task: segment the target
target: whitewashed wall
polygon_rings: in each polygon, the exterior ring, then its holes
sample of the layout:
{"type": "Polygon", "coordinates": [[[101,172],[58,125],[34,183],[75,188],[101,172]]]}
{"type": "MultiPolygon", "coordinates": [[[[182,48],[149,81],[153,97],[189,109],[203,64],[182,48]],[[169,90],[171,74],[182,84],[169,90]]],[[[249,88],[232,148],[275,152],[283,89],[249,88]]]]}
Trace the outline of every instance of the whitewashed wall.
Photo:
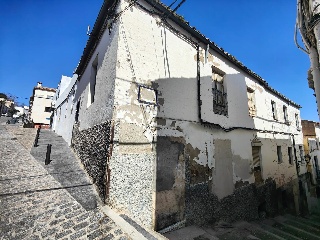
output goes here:
{"type": "MultiPolygon", "coordinates": [[[[119,21],[120,25],[119,43],[115,90],[115,107],[114,118],[120,120],[120,131],[128,131],[128,125],[136,127],[134,140],[152,144],[152,136],[181,137],[195,149],[199,150],[199,154],[194,159],[199,165],[208,166],[212,169],[213,191],[218,197],[222,198],[232,193],[237,182],[254,182],[251,166],[252,162],[251,147],[251,141],[257,136],[262,142],[262,166],[264,179],[271,178],[276,180],[278,186],[283,186],[297,177],[294,152],[292,152],[294,164],[288,164],[287,147],[293,147],[292,136],[294,134],[297,151],[302,142],[302,135],[295,125],[295,114],[300,115],[299,109],[291,105],[280,97],[267,89],[255,79],[244,72],[228,60],[211,50],[208,59],[204,59],[206,46],[200,46],[200,65],[202,96],[201,117],[205,121],[219,125],[224,128],[246,128],[254,130],[235,130],[228,133],[220,130],[203,128],[199,123],[199,111],[197,95],[197,52],[195,48],[178,37],[164,26],[158,23],[158,19],[151,16],[137,7],[133,7],[128,11],[123,13],[119,21]],[[212,95],[210,87],[211,82],[212,66],[216,66],[226,73],[225,86],[228,96],[228,117],[212,113],[212,95]],[[220,170],[216,169],[217,161],[223,160],[215,158],[215,144],[216,140],[228,140],[231,144],[232,160],[229,166],[218,165],[220,170]],[[158,106],[138,103],[138,97],[139,85],[145,85],[158,91],[158,106]],[[251,118],[248,113],[247,86],[255,91],[257,117],[251,118]],[[277,121],[273,120],[271,108],[271,100],[276,101],[279,117],[277,121]],[[287,106],[290,125],[285,124],[282,115],[283,104],[287,106]],[[278,164],[276,150],[277,145],[282,145],[283,162],[278,164]],[[162,124],[155,124],[155,118],[165,119],[162,124]],[[274,132],[268,134],[261,131],[274,132]],[[152,127],[156,125],[157,131],[152,127]]],[[[139,152],[142,159],[148,159],[155,153],[149,148],[143,148],[135,151],[139,152]],[[142,157],[146,153],[150,154],[142,157]]],[[[124,158],[129,152],[121,151],[124,158]]],[[[148,186],[152,189],[152,183],[151,178],[148,186]]],[[[124,148],[120,144],[119,149],[124,148]]],[[[300,157],[297,153],[298,162],[300,157]]],[[[149,196],[153,193],[151,189],[149,196]]]]}
{"type": "MultiPolygon", "coordinates": [[[[197,50],[160,23],[159,19],[134,6],[123,12],[113,27],[111,34],[105,32],[78,84],[76,99],[81,99],[79,121],[82,130],[109,119],[115,120],[115,143],[110,161],[111,179],[109,201],[113,207],[127,211],[144,224],[150,227],[154,225],[156,166],[156,137],[169,137],[173,142],[183,138],[184,144],[197,153],[191,160],[202,166],[207,166],[212,174],[208,180],[212,182],[212,191],[220,199],[234,192],[236,183],[246,184],[255,182],[252,171],[252,149],[251,142],[255,137],[262,141],[262,159],[263,179],[274,178],[280,187],[296,177],[295,164],[289,164],[286,160],[286,148],[292,146],[292,136],[294,134],[296,145],[302,144],[302,134],[292,122],[290,126],[284,123],[280,111],[278,121],[272,120],[271,99],[280,107],[287,105],[289,120],[294,120],[294,114],[300,114],[298,109],[264,87],[258,81],[241,70],[228,60],[211,49],[207,59],[205,59],[205,45],[200,45],[200,65],[202,102],[201,113],[198,105],[197,80],[197,50]],[[225,72],[225,88],[228,95],[228,117],[212,113],[212,100],[211,85],[212,65],[225,72]],[[89,105],[91,66],[96,56],[98,56],[98,69],[95,100],[94,104],[89,105]],[[151,98],[148,104],[138,101],[141,85],[158,91],[158,101],[155,106],[151,98]],[[257,117],[251,118],[248,113],[247,86],[255,91],[257,117]],[[282,163],[277,162],[276,146],[281,144],[284,154],[282,163]],[[207,128],[200,124],[199,113],[203,120],[215,124],[216,128],[207,128]],[[226,165],[223,158],[216,159],[216,155],[222,156],[225,152],[229,158],[226,165]],[[224,142],[228,145],[228,149],[220,148],[224,142]]],[[[124,10],[128,3],[123,0],[119,9],[124,10]]]]}
{"type": "Polygon", "coordinates": [[[58,134],[63,137],[66,142],[70,145],[72,136],[72,131],[75,120],[76,107],[77,103],[75,96],[77,88],[77,84],[76,86],[78,76],[76,74],[67,82],[70,83],[62,89],[60,84],[58,91],[60,92],[58,97],[55,102],[55,108],[52,129],[58,134]]]}
{"type": "Polygon", "coordinates": [[[115,24],[110,35],[108,30],[105,31],[86,68],[82,75],[78,77],[77,90],[75,99],[80,100],[81,104],[79,113],[80,129],[86,129],[107,120],[112,118],[114,91],[114,84],[116,72],[117,60],[116,56],[118,48],[118,25],[115,24]],[[90,96],[91,98],[90,84],[92,84],[92,65],[97,56],[98,62],[95,91],[95,101],[90,105],[90,96]]]}

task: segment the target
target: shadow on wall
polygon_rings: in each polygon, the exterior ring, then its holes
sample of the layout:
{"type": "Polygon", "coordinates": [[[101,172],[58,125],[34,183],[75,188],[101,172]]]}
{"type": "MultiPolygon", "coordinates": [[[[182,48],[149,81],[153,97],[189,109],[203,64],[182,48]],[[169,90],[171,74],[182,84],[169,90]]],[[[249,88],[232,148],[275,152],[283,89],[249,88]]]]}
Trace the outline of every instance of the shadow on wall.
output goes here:
{"type": "MultiPolygon", "coordinates": [[[[224,131],[233,128],[246,128],[253,136],[254,123],[248,112],[247,88],[245,84],[245,79],[236,73],[235,75],[224,76],[223,88],[218,89],[222,94],[218,95],[211,76],[201,77],[199,82],[196,78],[182,78],[160,79],[152,83],[152,87],[157,90],[158,94],[156,157],[157,161],[156,180],[156,230],[160,230],[186,220],[188,224],[203,224],[222,219],[230,220],[241,219],[257,219],[259,212],[259,196],[254,184],[239,188],[234,191],[235,187],[233,181],[233,159],[230,136],[224,131]],[[221,188],[229,188],[231,195],[221,200],[213,193],[213,180],[214,175],[220,175],[220,180],[227,178],[227,182],[220,182],[221,188]],[[226,138],[218,147],[226,150],[220,150],[222,156],[215,156],[216,169],[219,165],[222,171],[213,174],[212,169],[213,155],[216,138],[215,134],[222,135],[226,138]],[[229,110],[227,116],[214,113],[214,107],[219,104],[229,110]],[[203,151],[202,164],[197,163],[203,151]],[[226,97],[227,102],[222,99],[223,93],[226,97]],[[231,215],[230,208],[234,211],[231,215]]],[[[273,190],[274,183],[269,183],[269,188],[273,190]]],[[[248,161],[246,158],[241,161],[248,161]]]]}

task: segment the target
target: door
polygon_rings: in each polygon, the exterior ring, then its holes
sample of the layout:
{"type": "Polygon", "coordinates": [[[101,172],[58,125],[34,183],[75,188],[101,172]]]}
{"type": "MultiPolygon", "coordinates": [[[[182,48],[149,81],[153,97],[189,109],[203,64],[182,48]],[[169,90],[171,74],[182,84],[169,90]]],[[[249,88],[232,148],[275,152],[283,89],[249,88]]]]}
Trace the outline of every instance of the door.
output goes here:
{"type": "Polygon", "coordinates": [[[320,176],[320,171],[318,163],[318,159],[317,156],[314,156],[314,162],[316,174],[316,176],[319,180],[320,176]]]}
{"type": "Polygon", "coordinates": [[[263,183],[262,173],[261,164],[261,146],[252,146],[252,153],[253,161],[252,166],[255,179],[255,183],[258,184],[263,183]]]}

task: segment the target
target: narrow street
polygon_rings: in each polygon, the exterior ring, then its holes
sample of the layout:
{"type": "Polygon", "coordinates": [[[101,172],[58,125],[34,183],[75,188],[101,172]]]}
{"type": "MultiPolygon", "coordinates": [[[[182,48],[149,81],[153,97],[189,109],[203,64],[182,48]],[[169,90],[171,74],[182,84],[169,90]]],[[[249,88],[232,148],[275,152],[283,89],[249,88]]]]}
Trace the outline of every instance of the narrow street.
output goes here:
{"type": "Polygon", "coordinates": [[[69,149],[63,149],[67,144],[60,144],[58,139],[53,140],[53,147],[52,164],[45,166],[45,147],[42,142],[47,138],[44,133],[40,138],[38,147],[31,150],[36,132],[35,129],[24,129],[16,125],[7,125],[0,123],[0,140],[1,144],[0,153],[0,217],[0,239],[96,239],[118,239],[125,240],[130,238],[107,216],[103,212],[93,185],[80,166],[74,159],[69,149]],[[34,156],[30,155],[30,149],[34,156]]]}
{"type": "MultiPolygon", "coordinates": [[[[100,201],[93,185],[71,150],[60,136],[48,130],[41,130],[38,146],[34,148],[33,144],[36,133],[35,129],[22,128],[18,124],[12,125],[5,125],[3,121],[0,125],[0,137],[1,141],[0,158],[0,239],[6,240],[15,239],[108,239],[128,240],[133,236],[125,233],[127,229],[121,228],[103,211],[103,205],[100,201]],[[49,141],[52,145],[51,164],[44,165],[46,147],[49,141]]],[[[297,217],[290,215],[280,216],[255,222],[239,222],[232,224],[221,222],[206,227],[190,226],[164,234],[168,239],[177,240],[252,239],[320,239],[320,212],[315,212],[307,218],[297,217]]],[[[146,239],[157,239],[141,228],[134,226],[146,239]]],[[[132,239],[144,239],[138,236],[132,239]]]]}

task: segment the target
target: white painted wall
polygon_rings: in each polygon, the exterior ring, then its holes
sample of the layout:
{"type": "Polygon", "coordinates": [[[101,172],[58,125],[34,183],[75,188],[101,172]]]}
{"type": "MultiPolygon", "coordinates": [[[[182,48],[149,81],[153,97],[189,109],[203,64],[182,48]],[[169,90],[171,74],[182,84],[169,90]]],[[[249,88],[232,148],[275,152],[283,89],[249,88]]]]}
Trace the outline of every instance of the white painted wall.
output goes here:
{"type": "MultiPolygon", "coordinates": [[[[73,127],[75,120],[76,107],[77,101],[75,97],[77,89],[77,83],[78,75],[74,74],[72,78],[67,78],[68,85],[66,86],[60,84],[58,90],[60,93],[55,95],[54,100],[55,98],[55,108],[53,122],[52,130],[54,130],[58,134],[63,137],[66,142],[70,145],[71,143],[72,133],[73,127]],[[61,86],[64,90],[62,92],[61,86]]],[[[63,79],[67,79],[62,77],[61,82],[62,84],[63,79]]]]}
{"type": "Polygon", "coordinates": [[[81,102],[79,115],[80,127],[81,130],[86,129],[100,123],[112,118],[114,94],[114,84],[116,72],[117,59],[116,56],[118,48],[118,22],[113,27],[111,34],[109,36],[109,31],[105,31],[84,72],[78,79],[77,88],[75,99],[81,102]],[[90,97],[92,94],[90,87],[93,83],[92,64],[97,56],[97,70],[95,90],[95,101],[91,104],[90,97]]]}
{"type": "MultiPolygon", "coordinates": [[[[201,113],[198,105],[197,84],[197,50],[164,26],[154,17],[134,6],[123,12],[114,26],[109,36],[109,31],[105,32],[77,85],[77,92],[75,98],[81,101],[80,116],[80,128],[84,129],[110,119],[115,120],[115,141],[110,166],[111,171],[110,202],[114,207],[129,212],[144,224],[151,227],[154,223],[156,144],[156,136],[181,137],[195,149],[199,149],[199,154],[194,159],[198,164],[212,169],[212,190],[220,199],[234,192],[236,182],[253,183],[251,142],[256,136],[262,143],[262,172],[264,180],[270,177],[276,180],[278,186],[282,186],[296,177],[295,163],[288,164],[287,147],[293,147],[292,135],[296,145],[302,145],[302,134],[294,124],[295,113],[300,116],[299,109],[291,105],[286,101],[266,88],[257,80],[211,49],[207,59],[205,59],[205,45],[200,45],[201,100],[202,100],[201,113]],[[228,117],[212,113],[212,100],[211,85],[212,65],[226,73],[225,86],[228,96],[228,117]],[[230,141],[231,163],[223,169],[223,159],[217,159],[215,143],[221,140],[230,141]],[[141,85],[158,90],[158,105],[148,104],[139,102],[139,89],[141,85]],[[96,83],[95,101],[90,104],[92,63],[98,56],[98,69],[96,83]],[[256,102],[257,116],[252,118],[248,113],[247,86],[254,90],[256,102]],[[275,101],[278,109],[287,106],[290,124],[285,124],[280,109],[277,120],[272,119],[271,100],[275,101]],[[283,163],[277,163],[276,145],[283,147],[283,163]],[[200,124],[199,113],[204,121],[215,124],[216,128],[208,128],[200,124]],[[163,124],[157,123],[156,118],[165,120],[163,124]]],[[[61,119],[64,115],[64,107],[56,112],[61,119]]],[[[121,1],[120,9],[124,10],[128,1],[121,1]]]]}
{"type": "MultiPolygon", "coordinates": [[[[132,83],[132,78],[135,78],[137,83],[157,87],[159,94],[160,105],[156,114],[147,115],[149,120],[156,116],[162,118],[174,120],[183,126],[183,133],[167,127],[163,127],[158,131],[157,135],[178,136],[183,136],[201,151],[198,161],[205,164],[209,161],[205,158],[206,142],[216,139],[230,139],[232,143],[232,148],[234,155],[239,155],[250,163],[252,159],[251,152],[251,142],[256,131],[252,131],[239,139],[237,134],[228,134],[221,132],[219,136],[200,126],[198,117],[197,86],[196,73],[197,75],[196,49],[176,36],[173,32],[158,24],[156,19],[137,8],[132,8],[130,12],[124,13],[120,19],[123,23],[122,30],[129,41],[125,43],[123,34],[119,35],[119,42],[118,61],[116,88],[117,95],[115,99],[117,110],[114,116],[130,116],[125,121],[136,122],[138,118],[143,122],[142,113],[139,109],[130,111],[127,105],[138,105],[136,83],[132,83]],[[126,48],[130,52],[132,67],[129,66],[127,59],[128,54],[126,48]],[[126,105],[126,107],[117,105],[126,105]]],[[[286,183],[296,175],[295,164],[287,164],[287,147],[292,147],[292,133],[295,137],[295,145],[302,145],[302,135],[295,125],[295,113],[300,117],[300,113],[298,109],[264,87],[256,80],[217,53],[211,50],[206,61],[205,56],[205,46],[201,46],[200,56],[202,103],[201,115],[204,120],[221,126],[225,128],[241,127],[261,130],[257,138],[267,139],[263,149],[264,172],[265,178],[275,176],[285,176],[285,180],[277,181],[280,186],[281,181],[286,183]],[[212,113],[211,66],[215,66],[227,73],[225,79],[225,86],[228,96],[228,117],[212,113]],[[247,86],[254,90],[256,101],[257,116],[253,118],[248,115],[247,86]],[[277,144],[283,144],[283,163],[279,164],[273,161],[278,158],[275,152],[277,144]],[[273,120],[271,108],[271,100],[276,102],[278,113],[278,120],[273,120]],[[283,104],[287,107],[289,125],[284,122],[282,111],[283,104]],[[261,131],[276,132],[273,134],[266,134],[261,131]]],[[[243,180],[252,182],[252,176],[247,175],[243,180]]],[[[235,172],[233,182],[239,179],[235,172]]],[[[299,162],[299,153],[296,158],[299,162]]]]}

